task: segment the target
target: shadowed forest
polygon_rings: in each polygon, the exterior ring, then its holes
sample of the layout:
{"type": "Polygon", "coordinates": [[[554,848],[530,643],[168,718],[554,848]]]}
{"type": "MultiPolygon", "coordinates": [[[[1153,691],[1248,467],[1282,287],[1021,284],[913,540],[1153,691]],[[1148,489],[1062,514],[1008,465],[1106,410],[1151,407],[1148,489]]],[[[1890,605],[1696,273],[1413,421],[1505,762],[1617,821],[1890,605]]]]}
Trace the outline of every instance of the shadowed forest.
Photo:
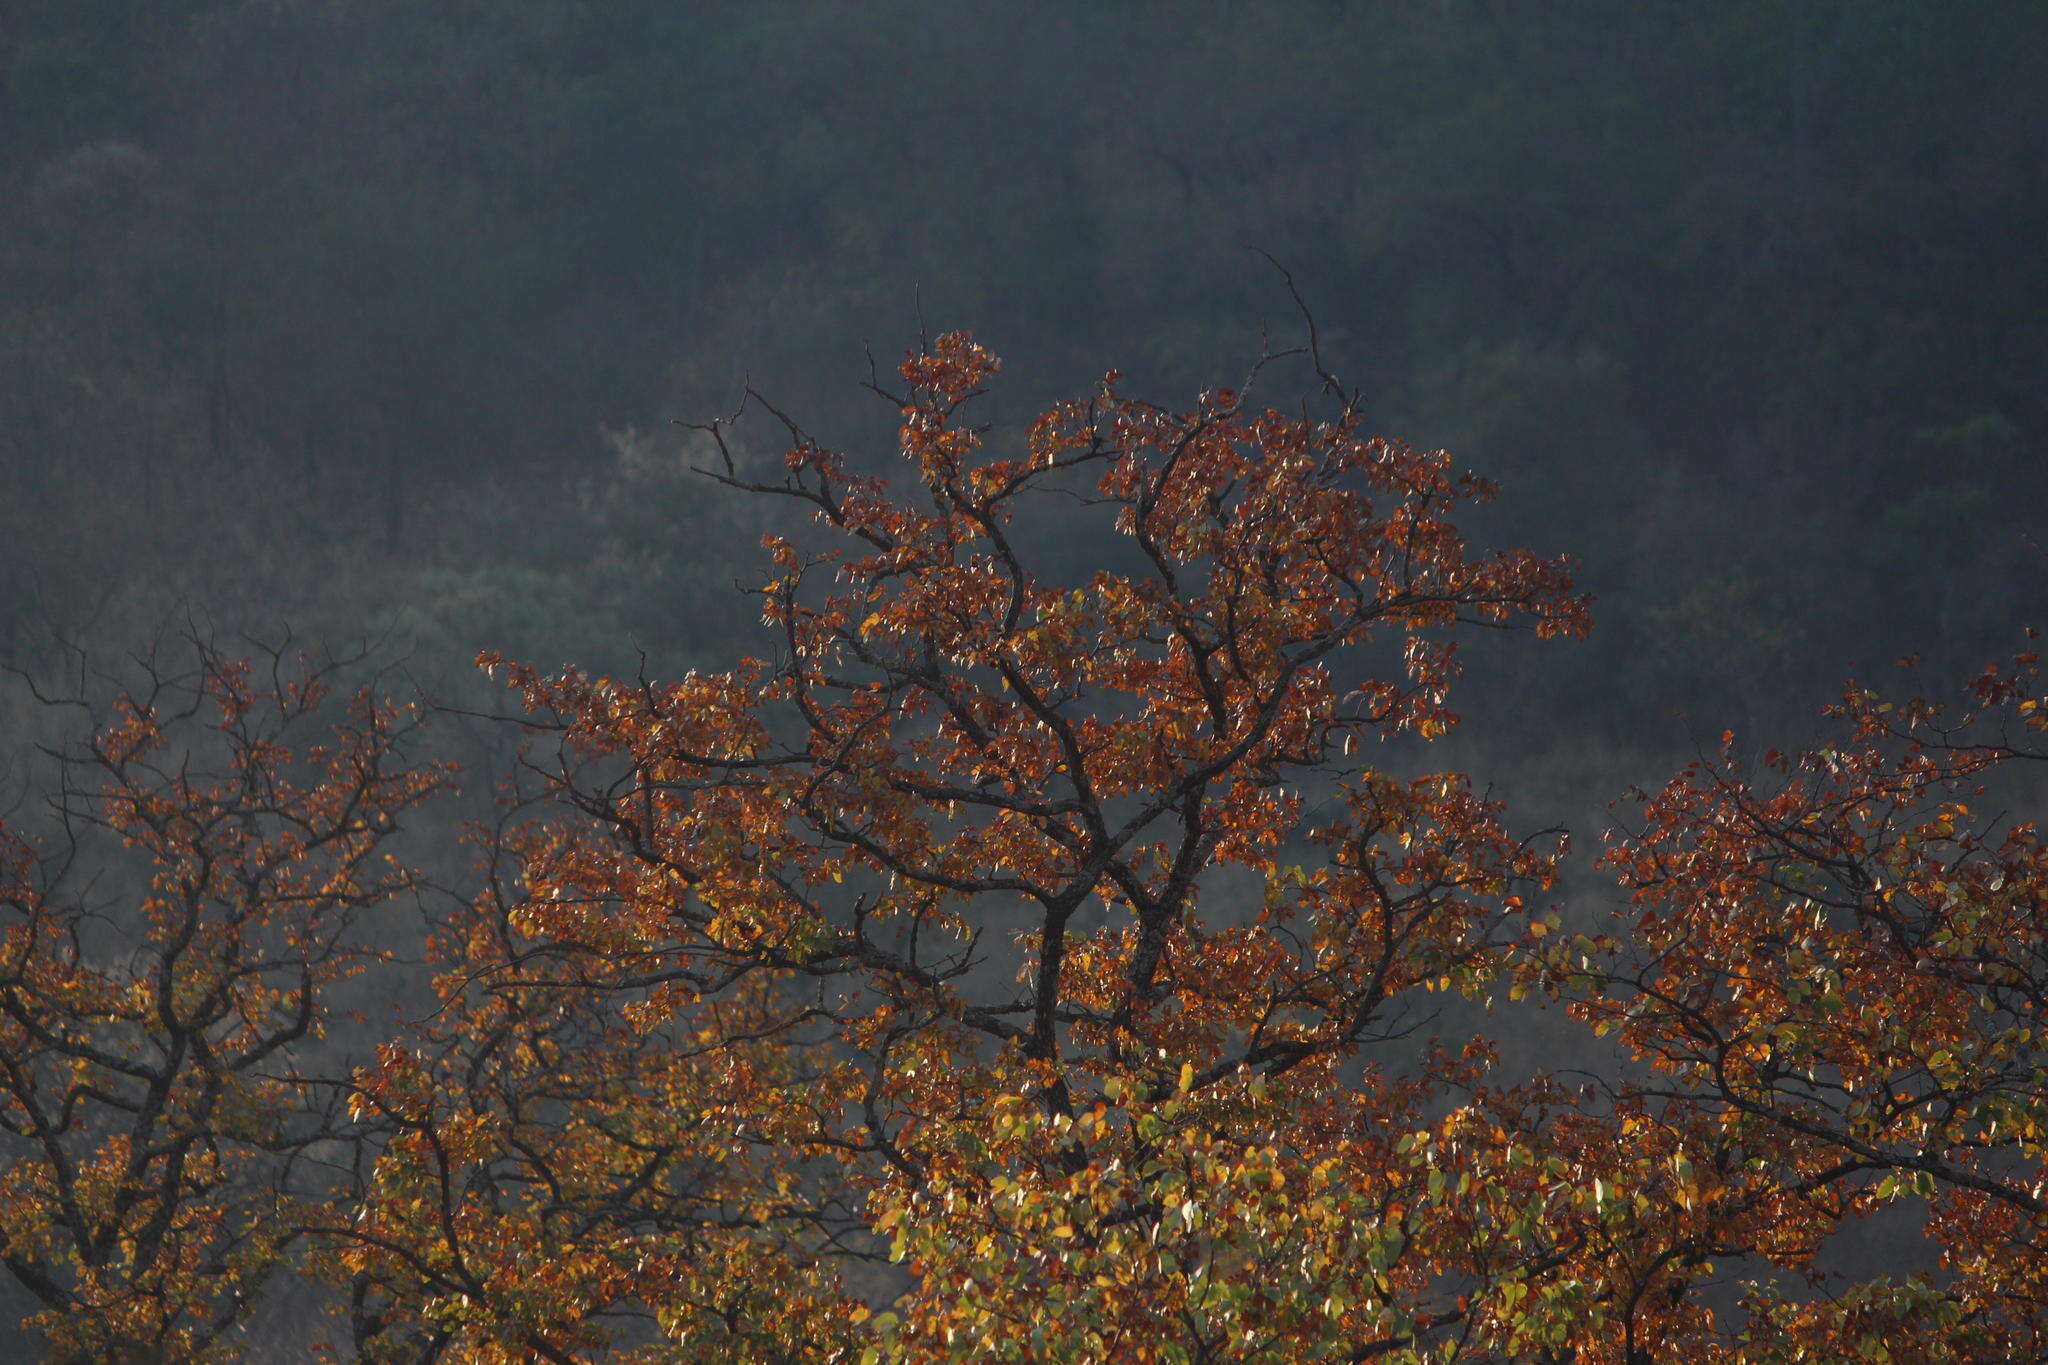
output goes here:
{"type": "Polygon", "coordinates": [[[69,1],[17,7],[3,49],[0,591],[7,649],[32,660],[55,634],[120,650],[188,607],[231,629],[285,622],[322,637],[400,629],[438,666],[486,644],[524,658],[685,663],[723,655],[730,560],[754,538],[679,470],[671,420],[726,413],[748,379],[826,439],[856,447],[892,420],[858,388],[866,345],[890,365],[918,327],[968,327],[1008,360],[1014,417],[1119,369],[1162,398],[1221,382],[1298,321],[1262,250],[1292,271],[1379,431],[1454,453],[1503,484],[1514,538],[1578,556],[1601,604],[1600,631],[1545,678],[1543,709],[1572,744],[1652,742],[1674,706],[1724,720],[1802,717],[1843,678],[1912,651],[1972,665],[2042,604],[2032,516],[2044,495],[2044,18],[2033,4],[1043,5],[978,9],[919,5],[237,4],[69,1]]]}
{"type": "MultiPolygon", "coordinates": [[[[293,988],[269,983],[236,1017],[252,1037],[277,1037],[308,1110],[263,1139],[260,1181],[305,1192],[347,1186],[375,1221],[374,1155],[428,1132],[375,1047],[395,1031],[472,1078],[499,1062],[423,1021],[515,1030],[518,992],[449,981],[458,960],[553,975],[566,1032],[523,1057],[599,1057],[659,1077],[660,1104],[724,1106],[727,1087],[778,1095],[807,1085],[855,1113],[878,1170],[836,1194],[828,1149],[787,1105],[726,1114],[798,1152],[765,1214],[739,1174],[677,1175],[693,1209],[684,1232],[647,1202],[697,1136],[632,1137],[660,1152],[604,1195],[555,1184],[549,1210],[580,1209],[537,1246],[745,1228],[684,1258],[750,1267],[763,1227],[790,1316],[764,1336],[733,1327],[732,1276],[689,1282],[724,1326],[682,1329],[638,1281],[522,1288],[471,1331],[453,1232],[408,1231],[395,1212],[390,1264],[312,1249],[343,1234],[312,1226],[211,1275],[252,1286],[219,1339],[163,1335],[156,1353],[234,1358],[602,1359],[681,1340],[675,1359],[937,1359],[960,1340],[1008,1342],[1019,1359],[1140,1358],[1100,1304],[1092,1337],[1006,1336],[996,1322],[946,1318],[905,1284],[1009,1283],[957,1249],[1109,1234],[1054,1216],[993,1230],[927,1219],[887,1173],[918,1168],[915,1189],[964,1188],[976,1160],[1080,1177],[1069,1130],[1006,1130],[984,1152],[900,1155],[875,1107],[940,1104],[886,1088],[892,1048],[941,1016],[958,1026],[921,1059],[1022,1056],[949,1096],[957,1109],[1028,1094],[1051,1121],[1082,1122],[1047,1068],[1059,1046],[1116,1059],[1072,1082],[1129,1115],[1147,1150],[1221,1164],[1214,1244],[1227,1227],[1293,1227],[1244,1193],[1269,1169],[1201,1147],[1214,1132],[1164,1111],[1221,1096],[1252,1070],[1381,1098],[1360,1049],[1383,1048],[1390,1074],[1447,1086],[1413,1102],[1413,1124],[1478,1091],[1480,1060],[1422,1060],[1425,1038],[1488,1027],[1513,1066],[1583,1066],[1618,1085],[1692,1025],[1645,1035],[1647,1012],[1606,1021],[1640,1050],[1631,1061],[1579,1025],[1602,1018],[1601,985],[1546,955],[1611,907],[1678,896],[1657,860],[1664,836],[1738,881],[1779,853],[1758,851],[1813,814],[1897,801],[1901,830],[1842,826],[1848,843],[1760,886],[1825,902],[1814,879],[1853,864],[1912,881],[1895,850],[1962,837],[1934,872],[1928,904],[1978,876],[2013,914],[2013,891],[2048,875],[2035,855],[2004,842],[2040,783],[2028,664],[1983,674],[2048,619],[2048,7],[2009,0],[1728,0],[1728,3],[671,3],[668,0],[19,0],[0,18],[0,815],[36,850],[0,840],[0,902],[15,927],[39,924],[45,878],[84,886],[63,985],[34,984],[31,949],[0,950],[0,992],[126,989],[77,984],[78,963],[123,960],[134,905],[176,857],[96,802],[181,776],[179,752],[226,784],[209,800],[353,878],[358,860],[394,853],[406,870],[338,892],[249,873],[278,906],[317,903],[335,929],[307,948],[286,919],[252,919],[247,943],[294,944],[332,979],[333,1020],[322,1037],[293,1027],[293,988]],[[1411,976],[1357,981],[1301,1026],[1300,1056],[1264,1052],[1234,1004],[1182,1002],[1216,1034],[1200,1047],[1162,1023],[1160,1056],[1191,1056],[1143,1079],[1108,1041],[1158,1000],[1147,877],[1194,896],[1195,876],[1134,859],[1096,911],[1047,890],[1059,878],[995,836],[985,846],[952,787],[905,790],[936,810],[970,871],[904,854],[866,798],[806,807],[821,787],[775,786],[797,752],[880,766],[853,720],[801,708],[754,732],[752,713],[704,680],[755,656],[788,703],[811,684],[795,589],[757,592],[788,561],[770,561],[764,536],[808,544],[813,513],[884,557],[934,534],[834,493],[884,476],[896,494],[919,485],[912,454],[954,534],[991,535],[979,485],[961,491],[930,460],[957,460],[953,404],[972,390],[975,458],[1046,470],[1043,492],[1088,503],[1069,517],[1043,509],[996,557],[1053,641],[1016,656],[1020,679],[1089,632],[1126,631],[1139,655],[1157,638],[1116,611],[1166,613],[1180,553],[1234,564],[1234,498],[1300,502],[1304,526],[1340,475],[1454,521],[1477,555],[1511,545],[1538,557],[1492,570],[1410,541],[1383,630],[1446,631],[1453,620],[1571,638],[1464,632],[1450,704],[1437,696],[1456,671],[1412,655],[1384,698],[1276,702],[1220,771],[1245,765],[1244,845],[1166,800],[1194,759],[1107,779],[1144,819],[1183,820],[1189,848],[1221,836],[1204,912],[1234,894],[1269,910],[1331,809],[1388,838],[1440,838],[1448,858],[1529,913],[1563,907],[1518,948],[1463,919],[1460,874],[1426,908],[1452,916],[1411,976]],[[674,819],[702,842],[706,811],[737,793],[781,794],[816,836],[782,854],[815,882],[872,884],[878,918],[903,886],[1043,903],[1036,1025],[1003,1017],[1005,946],[997,970],[972,945],[922,963],[813,906],[821,919],[754,923],[743,946],[723,911],[689,930],[715,946],[631,950],[592,925],[519,906],[554,900],[631,906],[658,895],[595,852],[599,835],[550,837],[521,825],[546,800],[625,840],[650,867],[678,859],[619,803],[655,789],[644,751],[685,702],[721,720],[663,791],[688,790],[674,819]],[[1758,805],[1755,845],[1718,846],[1712,782],[1642,811],[1618,888],[1590,863],[1631,786],[1656,790],[1680,765],[1822,744],[1865,744],[1872,766],[1816,759],[1811,809],[1758,805]],[[1167,493],[1176,448],[1206,451],[1210,424],[1277,465],[1323,461],[1292,485],[1212,451],[1206,496],[1175,513],[1215,538],[1138,553],[1102,509],[1126,505],[1140,530],[1167,493]],[[1130,910],[1130,1000],[1053,986],[1047,944],[1130,910]],[[1343,796],[1319,764],[1352,756],[1355,727],[1401,776],[1467,772],[1481,799],[1343,796]],[[837,1072],[746,1050],[767,1037],[875,1057],[873,1088],[833,1091],[837,1072]],[[1965,709],[2011,722],[1976,749],[1904,699],[1976,684],[1965,709]],[[1906,814],[1986,781],[1999,791],[1977,836],[1906,814]],[[1256,399],[1347,439],[1262,427],[1213,394],[1258,370],[1256,399]],[[272,748],[375,755],[376,781],[307,776],[272,748]],[[1540,866],[1508,830],[1567,826],[1579,841],[1540,866]],[[1486,1021],[1477,1001],[1546,995],[1578,1008],[1486,1021]],[[674,1057],[743,1052],[747,1081],[706,1079],[674,1057]],[[834,1337],[826,1324],[897,1304],[882,1337],[834,1337]],[[1161,599],[1102,590],[1099,573],[1159,574],[1161,599]],[[1071,445],[1042,446],[1032,422],[1068,399],[1071,445]],[[1408,1014],[1372,1012],[1442,972],[1443,995],[1408,1014]],[[633,1042],[587,1000],[631,997],[633,1042]],[[1094,590],[1101,616],[1061,617],[1053,596],[1094,590]],[[1834,719],[1819,710],[1854,680],[1878,690],[1834,719]],[[475,666],[480,650],[511,662],[516,696],[475,666]],[[892,1032],[863,1014],[878,1000],[919,1023],[892,1032]],[[715,1030],[671,996],[727,1002],[715,1030]],[[596,680],[641,679],[644,715],[596,680]],[[400,700],[339,715],[353,687],[400,700]],[[1472,470],[1500,487],[1481,500],[1446,471],[1472,470]],[[546,1294],[575,1299],[578,1326],[560,1326],[546,1294]],[[843,452],[844,464],[783,457],[791,447],[843,452]],[[154,687],[161,714],[121,708],[154,687]],[[252,805],[251,771],[281,785],[252,805]]],[[[1573,1281],[1634,1304],[1676,1285],[1664,1316],[1606,1340],[1542,1279],[1569,1263],[1559,1246],[1502,1250],[1499,1265],[1414,1261],[1416,1303],[1465,1275],[1453,1309],[1403,1306],[1402,1254],[1336,1251],[1318,1305],[1161,1309],[1189,1322],[1186,1353],[1157,1359],[1345,1358],[1285,1353],[1306,1320],[1342,1320],[1390,1354],[1481,1330],[1463,1359],[1773,1359],[1755,1340],[1693,1339],[1681,1301],[1718,1305],[1725,1318],[1743,1273],[1704,1267],[1716,1236],[1785,1269],[1742,1228],[1798,1220],[1752,1189],[1738,1212],[1629,1276],[1605,1260],[1573,1281]],[[1593,1336],[1550,1340],[1545,1323],[1574,1321],[1593,1336]]],[[[1868,1176],[1852,1212],[1881,1230],[1824,1263],[1858,1275],[1917,1267],[1918,1225],[1893,1215],[1913,1182],[2018,1190],[2041,1148],[2001,1107],[2041,1066],[2043,922],[2006,939],[2035,994],[1992,973],[1968,989],[2014,991],[1970,1026],[2001,1040],[1985,1054],[1995,1076],[1957,1079],[1954,1041],[1908,1068],[1979,1123],[1947,1166],[1870,1137],[1850,1172],[1788,1156],[1802,1198],[1868,1176]]],[[[2026,1306],[1952,1291],[1964,1322],[1840,1298],[1841,1321],[1745,1302],[1782,1340],[1982,1340],[1952,1358],[1985,1359],[2045,1338],[2048,1286],[2026,1306]]],[[[12,1325],[73,1292],[36,1279],[56,1233],[0,1215],[13,1283],[0,1293],[0,1354],[150,1358],[114,1335],[12,1325]]],[[[946,614],[911,597],[901,567],[848,571],[860,615],[824,626],[891,687],[938,687],[900,643],[946,614]]],[[[1928,1285],[2009,1280],[2048,1217],[2037,1181],[1981,1261],[1945,1263],[1928,1285]]],[[[69,1038],[63,1069],[107,1063],[113,1023],[70,1032],[8,1015],[17,1059],[69,1038]]],[[[1358,624],[1288,618],[1279,693],[1302,657],[1353,658],[1358,624]]],[[[495,1215],[585,1162],[537,1140],[539,1173],[479,1175],[495,1215]]],[[[611,1115],[649,1097],[545,1092],[534,1120],[560,1140],[579,1104],[611,1115]]],[[[690,886],[731,875],[732,904],[782,836],[757,812],[749,872],[688,866],[690,886]]],[[[38,1147],[35,1106],[0,1102],[0,1155],[38,1147]]],[[[1071,666],[1168,718],[1165,684],[1071,666]]],[[[1525,1116],[1516,1151],[1599,1146],[1525,1116]]],[[[989,816],[1062,822],[1081,809],[1028,807],[1028,781],[989,816]]],[[[1303,1138],[1302,1169],[1380,1168],[1303,1138]]],[[[905,718],[903,770],[945,766],[905,718]]],[[[1613,945],[1647,999],[1665,966],[1613,945]]],[[[1260,552],[1345,578],[1317,553],[1260,540],[1260,552]]],[[[1081,772],[1080,750],[1045,757],[1041,776],[1081,772]]],[[[1471,1179],[1511,1190],[1520,1156],[1471,1179]]],[[[1847,1052],[1829,1054],[1829,1083],[1855,1090],[1847,1052]]],[[[1587,1186],[1603,1220],[1616,1175],[1587,1186]]],[[[1671,1124],[1674,1154],[1708,1139],[1671,1124]]],[[[1068,1306],[1037,1310],[1045,1322],[1082,1319],[1068,1306]]],[[[1112,730],[1132,716],[1111,706],[1096,719],[1112,730]]]]}

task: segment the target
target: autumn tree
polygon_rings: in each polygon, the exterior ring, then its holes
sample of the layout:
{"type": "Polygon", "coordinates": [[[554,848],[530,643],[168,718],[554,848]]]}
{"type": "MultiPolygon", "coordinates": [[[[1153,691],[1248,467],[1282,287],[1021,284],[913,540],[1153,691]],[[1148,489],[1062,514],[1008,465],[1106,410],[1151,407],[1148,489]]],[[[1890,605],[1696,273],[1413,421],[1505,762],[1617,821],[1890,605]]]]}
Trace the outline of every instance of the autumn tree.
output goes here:
{"type": "Polygon", "coordinates": [[[1792,1293],[1783,1276],[1754,1276],[1737,1359],[2024,1360],[2048,1354],[2048,854],[2035,823],[2007,813],[2037,788],[2048,711],[2037,657],[2028,653],[1979,677],[1959,703],[1893,700],[1855,686],[1831,712],[1843,734],[1830,746],[1745,764],[1732,740],[1641,800],[1635,823],[1605,858],[1630,898],[1615,934],[1566,945],[1554,961],[1579,1016],[1622,1042],[1651,1075],[1620,1091],[1643,1151],[1656,1154],[1631,1183],[1672,1210],[1666,1227],[1637,1238],[1635,1292],[1648,1305],[1679,1295],[1718,1258],[1750,1253],[1786,1271],[1811,1272],[1826,1239],[1887,1205],[1904,1202],[1939,1252],[1939,1265],[1850,1284],[1825,1297],[1792,1293]]]}
{"type": "Polygon", "coordinates": [[[1604,858],[1625,895],[1607,932],[1570,933],[1541,905],[1562,841],[1516,835],[1490,795],[1416,760],[1452,724],[1459,635],[1483,628],[1574,635],[1587,618],[1562,561],[1469,549],[1456,521],[1491,488],[1432,453],[1373,435],[1313,344],[1175,412],[1103,386],[1006,438],[971,422],[996,360],[958,333],[908,355],[895,392],[902,487],[783,423],[790,445],[777,474],[748,463],[726,422],[703,429],[714,484],[795,508],[815,524],[768,537],[770,656],[662,682],[482,660],[512,687],[527,745],[467,843],[477,875],[446,896],[395,855],[398,820],[450,782],[447,768],[410,758],[420,715],[362,692],[335,706],[337,666],[194,651],[189,669],[151,668],[61,773],[40,837],[17,825],[0,843],[0,1259],[43,1307],[30,1321],[64,1360],[223,1357],[287,1262],[323,1278],[341,1297],[330,1354],[387,1361],[1534,1361],[1596,1365],[1862,1359],[2012,1361],[2048,1352],[2047,857],[2034,824],[2005,815],[2048,750],[2048,701],[2032,654],[1983,674],[1958,706],[1847,691],[1836,744],[1745,765],[1732,739],[1638,803],[1604,858]],[[1428,1013],[1448,995],[1557,998],[1598,1037],[1585,1070],[1503,1077],[1486,1040],[1427,1041],[1428,1013]],[[363,916],[397,897],[428,919],[420,1008],[348,1066],[320,1041],[349,977],[402,970],[363,916]],[[1883,1212],[1919,1216],[1939,1265],[1831,1280],[1828,1248],[1883,1212]],[[1298,358],[1315,396],[1290,415],[1249,396],[1298,358]]]}
{"type": "Polygon", "coordinates": [[[1528,1291],[1569,1259],[1543,1224],[1544,1166],[1513,1135],[1535,1097],[1482,1091],[1485,1051],[1419,1056],[1412,1006],[1427,991],[1481,992],[1542,923],[1526,911],[1554,864],[1459,775],[1396,778],[1368,760],[1383,739],[1445,732],[1458,632],[1482,627],[1575,635],[1587,618],[1560,561],[1469,551],[1453,518],[1492,490],[1447,459],[1380,437],[1312,354],[1327,412],[1292,416],[1221,389],[1176,412],[1123,395],[1113,374],[1091,398],[1058,405],[1007,446],[968,420],[996,359],[957,333],[909,356],[896,394],[907,492],[790,428],[782,478],[753,478],[714,423],[712,478],[733,491],[788,500],[819,523],[817,536],[772,537],[762,614],[781,637],[776,657],[670,681],[553,674],[487,657],[522,698],[553,812],[512,836],[519,869],[444,941],[443,1023],[364,1072],[360,1102],[395,1126],[342,1259],[380,1304],[372,1335],[417,1333],[461,1359],[642,1349],[665,1358],[988,1358],[1173,1360],[1413,1355],[1459,1339],[1510,1340],[1528,1291]]]}
{"type": "Polygon", "coordinates": [[[418,717],[359,693],[338,707],[329,698],[337,666],[271,655],[259,669],[196,643],[184,664],[148,661],[146,685],[120,695],[110,724],[61,762],[42,837],[0,828],[0,1260],[42,1306],[30,1321],[57,1360],[183,1360],[224,1351],[230,1330],[248,1322],[261,1290],[293,1253],[296,1203],[332,1186],[321,1165],[342,1125],[339,1088],[307,1061],[328,1022],[330,990],[386,955],[359,932],[361,914],[416,887],[417,875],[384,855],[401,816],[445,782],[443,771],[404,758],[418,717]]]}

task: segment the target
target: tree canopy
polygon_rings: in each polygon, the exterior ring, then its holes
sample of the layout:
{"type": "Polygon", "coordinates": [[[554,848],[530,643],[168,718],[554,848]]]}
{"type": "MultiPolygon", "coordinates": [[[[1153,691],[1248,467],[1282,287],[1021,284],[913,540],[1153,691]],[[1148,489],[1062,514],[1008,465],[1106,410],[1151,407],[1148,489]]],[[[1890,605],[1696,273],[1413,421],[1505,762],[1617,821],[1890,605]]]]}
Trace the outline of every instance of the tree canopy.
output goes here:
{"type": "Polygon", "coordinates": [[[437,888],[408,867],[400,820],[452,778],[411,753],[419,714],[364,693],[328,723],[326,669],[277,655],[255,668],[200,645],[197,672],[161,671],[67,767],[56,844],[9,835],[0,899],[0,1126],[6,1266],[45,1306],[32,1322],[62,1359],[220,1355],[292,1255],[330,1286],[329,1351],[366,1359],[1703,1361],[2034,1359],[2046,1350],[2048,863],[2036,828],[1995,804],[2044,749],[2048,700],[2032,653],[1982,673],[1954,705],[1847,690],[1831,746],[1749,762],[1734,739],[1641,799],[1607,849],[1613,923],[1548,904],[1564,837],[1518,833],[1500,799],[1425,760],[1453,725],[1460,640],[1484,630],[1573,638],[1590,620],[1566,560],[1473,547],[1460,527],[1493,490],[1447,456],[1376,435],[1311,337],[1180,409],[1130,396],[1116,374],[1006,440],[977,420],[999,363],[963,333],[937,336],[872,385],[897,411],[895,481],[833,451],[789,418],[779,471],[736,455],[727,422],[704,429],[705,474],[733,496],[789,502],[810,522],[766,537],[771,653],[666,680],[480,659],[510,692],[525,739],[464,883],[437,888]],[[1516,1009],[1552,1000],[1598,1037],[1570,1067],[1510,1068],[1480,1033],[1442,1034],[1447,1003],[1516,1009]],[[313,1044],[355,975],[410,972],[421,989],[368,1055],[333,1064],[313,1044]],[[1933,1260],[1845,1271],[1829,1258],[1887,1214],[1923,1230],[1933,1260]],[[392,962],[384,915],[432,922],[425,962],[392,962]],[[72,891],[100,836],[138,872],[72,891]],[[1306,366],[1308,398],[1268,395],[1286,365],[1306,366]]]}

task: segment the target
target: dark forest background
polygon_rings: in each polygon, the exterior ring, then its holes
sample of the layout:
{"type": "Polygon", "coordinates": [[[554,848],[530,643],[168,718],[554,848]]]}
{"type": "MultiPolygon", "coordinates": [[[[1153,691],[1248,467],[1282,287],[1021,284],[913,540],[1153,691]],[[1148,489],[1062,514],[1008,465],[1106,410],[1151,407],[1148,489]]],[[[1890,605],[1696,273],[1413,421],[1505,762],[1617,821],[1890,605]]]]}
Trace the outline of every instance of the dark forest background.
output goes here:
{"type": "MultiPolygon", "coordinates": [[[[727,412],[749,379],[826,441],[886,457],[894,414],[858,384],[928,328],[970,328],[1007,362],[987,417],[1011,428],[1118,367],[1132,392],[1180,405],[1302,330],[1271,253],[1299,282],[1332,363],[1395,437],[1451,450],[1504,486],[1482,537],[1580,557],[1598,623],[1588,643],[1480,653],[1450,754],[1543,814],[1598,824],[1605,801],[1726,727],[1785,743],[1849,675],[1873,677],[1909,651],[1949,678],[2017,647],[2048,606],[2048,7],[2028,0],[1636,0],[964,5],[905,0],[725,5],[653,0],[14,0],[0,15],[0,661],[44,679],[124,657],[167,629],[360,640],[440,696],[474,696],[473,652],[670,673],[749,649],[759,512],[691,475],[685,419],[727,412]]],[[[9,754],[47,725],[17,690],[0,707],[9,754]]],[[[757,428],[742,451],[772,458],[779,432],[757,428]]]]}
{"type": "Polygon", "coordinates": [[[1681,708],[1710,730],[1804,716],[1841,678],[1913,649],[1959,668],[2008,645],[2043,606],[2039,514],[2048,485],[2048,9],[2033,3],[1289,3],[948,5],[932,3],[681,5],[663,0],[17,0],[0,31],[0,649],[32,667],[58,635],[116,656],[177,610],[235,629],[404,636],[421,671],[455,678],[481,643],[544,661],[719,660],[750,614],[728,589],[749,567],[753,512],[682,475],[686,446],[667,419],[725,412],[748,377],[828,440],[885,450],[891,414],[858,388],[867,343],[888,366],[918,328],[970,327],[1009,362],[992,417],[1014,423],[1114,366],[1162,402],[1237,376],[1261,340],[1300,332],[1268,251],[1298,278],[1341,376],[1363,389],[1389,435],[1451,450],[1505,486],[1489,536],[1580,556],[1600,608],[1591,644],[1522,659],[1507,701],[1553,748],[1666,742],[1681,708]]]}

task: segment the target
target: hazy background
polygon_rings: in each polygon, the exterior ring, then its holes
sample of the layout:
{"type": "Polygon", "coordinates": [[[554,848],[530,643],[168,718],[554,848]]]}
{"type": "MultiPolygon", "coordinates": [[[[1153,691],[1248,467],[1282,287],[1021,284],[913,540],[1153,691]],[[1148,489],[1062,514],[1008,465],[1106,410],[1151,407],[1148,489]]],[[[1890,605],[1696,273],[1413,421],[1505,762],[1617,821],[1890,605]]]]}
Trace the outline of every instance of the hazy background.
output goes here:
{"type": "MultiPolygon", "coordinates": [[[[1918,650],[1933,677],[1974,670],[2048,615],[2048,5],[1852,0],[1331,3],[682,3],[672,0],[14,0],[0,15],[0,662],[57,681],[81,649],[110,669],[167,627],[376,644],[410,686],[474,697],[473,652],[669,673],[749,649],[760,510],[683,473],[690,451],[670,419],[726,412],[749,377],[826,441],[887,460],[893,413],[859,390],[868,344],[886,367],[925,325],[970,328],[1007,361],[989,417],[1018,431],[1039,406],[1122,368],[1130,391],[1178,405],[1299,332],[1292,302],[1261,250],[1286,263],[1315,311],[1334,369],[1361,388],[1385,433],[1454,452],[1504,486],[1482,536],[1580,557],[1599,624],[1582,645],[1503,641],[1476,652],[1465,728],[1439,751],[1497,784],[1526,816],[1598,828],[1606,801],[1732,725],[1766,743],[1796,740],[1840,682],[1918,650]]],[[[50,730],[17,689],[0,696],[0,757],[50,730]]]]}
{"type": "Polygon", "coordinates": [[[683,476],[675,417],[723,412],[749,376],[823,436],[885,454],[890,414],[857,388],[866,343],[889,365],[917,328],[969,327],[1009,362],[994,417],[1015,423],[1114,365],[1163,402],[1236,377],[1268,326],[1292,340],[1292,305],[1255,248],[1287,262],[1317,313],[1337,369],[1364,390],[1386,433],[1454,451],[1505,486],[1487,535],[1578,555],[1599,604],[1595,639],[1525,666],[1473,719],[1510,707],[1521,760],[1682,743],[1681,707],[1707,732],[1803,717],[1841,678],[1915,649],[1958,669],[2017,642],[2017,625],[2042,618],[2048,403],[2048,8],[2032,3],[1828,2],[1257,4],[681,3],[639,0],[16,0],[0,23],[0,652],[33,668],[58,633],[112,656],[188,608],[218,624],[327,637],[395,630],[426,677],[455,677],[479,644],[547,662],[716,661],[731,653],[757,512],[683,476]]]}

